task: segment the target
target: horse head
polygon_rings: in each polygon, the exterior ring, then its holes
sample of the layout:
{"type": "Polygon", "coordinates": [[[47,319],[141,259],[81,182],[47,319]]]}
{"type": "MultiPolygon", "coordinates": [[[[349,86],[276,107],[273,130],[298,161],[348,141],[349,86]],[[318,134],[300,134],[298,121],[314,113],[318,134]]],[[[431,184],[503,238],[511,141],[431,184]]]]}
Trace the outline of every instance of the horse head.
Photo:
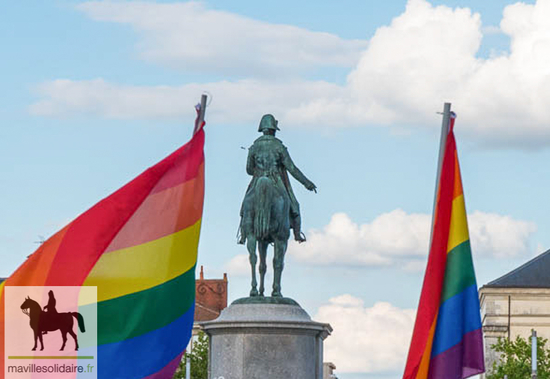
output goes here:
{"type": "Polygon", "coordinates": [[[20,307],[23,312],[24,313],[28,315],[30,310],[33,308],[37,308],[40,309],[40,308],[39,304],[28,296],[27,296],[21,306],[22,307],[20,307]]]}

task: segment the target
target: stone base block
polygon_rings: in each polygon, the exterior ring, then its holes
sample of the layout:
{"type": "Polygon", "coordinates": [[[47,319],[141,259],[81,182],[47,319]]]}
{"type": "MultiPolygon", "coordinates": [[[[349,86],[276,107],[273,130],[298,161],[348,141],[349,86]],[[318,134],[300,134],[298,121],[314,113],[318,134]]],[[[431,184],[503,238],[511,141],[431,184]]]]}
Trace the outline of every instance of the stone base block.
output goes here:
{"type": "Polygon", "coordinates": [[[222,311],[220,317],[215,320],[202,323],[202,328],[210,336],[209,379],[322,379],[323,363],[323,341],[332,331],[330,325],[312,321],[308,314],[299,305],[285,304],[266,304],[234,303],[222,311]]]}

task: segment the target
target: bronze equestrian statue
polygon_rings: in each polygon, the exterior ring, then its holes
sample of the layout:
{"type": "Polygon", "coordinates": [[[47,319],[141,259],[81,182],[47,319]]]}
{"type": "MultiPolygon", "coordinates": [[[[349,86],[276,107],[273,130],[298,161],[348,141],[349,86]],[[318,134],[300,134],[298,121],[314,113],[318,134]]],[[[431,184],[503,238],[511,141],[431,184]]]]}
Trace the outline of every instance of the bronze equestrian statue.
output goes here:
{"type": "Polygon", "coordinates": [[[305,235],[301,231],[301,221],[299,205],[293,192],[289,181],[288,172],[309,190],[316,192],[316,187],[294,164],[286,148],[280,140],[275,137],[279,122],[270,114],[262,116],[258,131],[264,133],[253,144],[249,149],[246,170],[252,178],[245,195],[241,209],[241,221],[239,231],[239,244],[246,244],[249,253],[252,275],[252,288],[250,292],[251,297],[264,295],[264,279],[267,267],[266,262],[267,248],[269,244],[274,243],[274,277],[272,297],[282,297],[281,290],[281,276],[284,265],[284,257],[292,227],[295,240],[301,243],[306,241],[305,235]],[[256,265],[257,261],[256,246],[258,246],[260,261],[259,267],[260,279],[259,292],[257,288],[256,273],[256,265]]]}

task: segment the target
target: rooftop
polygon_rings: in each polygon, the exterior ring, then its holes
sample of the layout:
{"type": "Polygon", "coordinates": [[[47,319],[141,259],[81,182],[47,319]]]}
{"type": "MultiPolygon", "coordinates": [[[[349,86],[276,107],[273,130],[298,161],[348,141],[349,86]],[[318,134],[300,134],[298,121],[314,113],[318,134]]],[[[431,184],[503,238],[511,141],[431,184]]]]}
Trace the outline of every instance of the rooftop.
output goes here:
{"type": "Polygon", "coordinates": [[[221,311],[227,307],[227,291],[228,283],[227,274],[224,274],[223,279],[205,279],[203,267],[201,265],[200,276],[196,281],[195,292],[196,290],[196,303],[194,319],[197,322],[207,321],[215,319],[220,315],[221,311]]]}
{"type": "Polygon", "coordinates": [[[550,250],[546,251],[519,267],[497,279],[490,282],[483,287],[504,288],[550,288],[550,275],[548,274],[550,271],[550,250]]]}

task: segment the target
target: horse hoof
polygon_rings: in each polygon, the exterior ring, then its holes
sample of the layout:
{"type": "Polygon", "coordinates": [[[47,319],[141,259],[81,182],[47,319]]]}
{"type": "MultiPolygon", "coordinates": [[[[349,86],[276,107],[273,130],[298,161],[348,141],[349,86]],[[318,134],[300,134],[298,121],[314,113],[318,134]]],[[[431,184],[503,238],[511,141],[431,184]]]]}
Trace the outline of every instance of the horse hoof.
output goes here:
{"type": "Polygon", "coordinates": [[[253,297],[258,296],[258,292],[257,289],[252,289],[250,292],[250,297],[253,297]]]}
{"type": "Polygon", "coordinates": [[[40,350],[41,351],[43,351],[44,350],[43,346],[40,350]]]}
{"type": "Polygon", "coordinates": [[[272,293],[272,297],[282,297],[282,294],[278,291],[273,291],[272,293]]]}
{"type": "Polygon", "coordinates": [[[36,351],[36,348],[33,348],[32,351],[36,351]]]}

